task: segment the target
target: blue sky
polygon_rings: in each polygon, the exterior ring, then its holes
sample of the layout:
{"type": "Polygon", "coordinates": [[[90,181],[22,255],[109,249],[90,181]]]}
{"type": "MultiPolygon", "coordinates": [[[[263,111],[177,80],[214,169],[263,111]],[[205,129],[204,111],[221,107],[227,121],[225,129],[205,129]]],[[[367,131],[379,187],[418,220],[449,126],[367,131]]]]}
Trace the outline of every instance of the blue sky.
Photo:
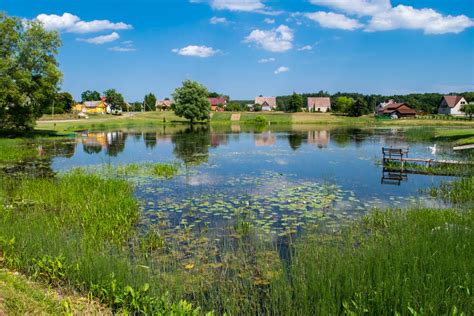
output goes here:
{"type": "Polygon", "coordinates": [[[2,0],[0,9],[11,15],[42,21],[47,28],[60,31],[63,43],[58,59],[64,75],[62,87],[78,98],[81,92],[88,89],[104,90],[112,87],[123,93],[128,101],[141,101],[146,93],[153,92],[160,98],[168,97],[184,79],[194,79],[204,84],[211,90],[229,95],[234,99],[251,99],[256,95],[281,95],[296,92],[313,92],[318,90],[389,94],[419,92],[443,92],[474,90],[474,0],[350,0],[289,0],[285,1],[259,0],[94,0],[67,1],[63,0],[2,0]]]}

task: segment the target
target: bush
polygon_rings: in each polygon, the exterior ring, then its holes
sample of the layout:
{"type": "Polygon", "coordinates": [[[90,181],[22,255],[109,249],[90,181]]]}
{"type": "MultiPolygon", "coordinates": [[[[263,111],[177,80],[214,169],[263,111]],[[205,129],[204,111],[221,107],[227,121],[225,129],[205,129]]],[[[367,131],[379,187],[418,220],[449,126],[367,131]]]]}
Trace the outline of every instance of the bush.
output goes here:
{"type": "Polygon", "coordinates": [[[257,115],[259,116],[256,116],[254,120],[255,124],[260,125],[264,125],[268,124],[268,122],[266,118],[267,117],[265,117],[261,115],[257,115]]]}

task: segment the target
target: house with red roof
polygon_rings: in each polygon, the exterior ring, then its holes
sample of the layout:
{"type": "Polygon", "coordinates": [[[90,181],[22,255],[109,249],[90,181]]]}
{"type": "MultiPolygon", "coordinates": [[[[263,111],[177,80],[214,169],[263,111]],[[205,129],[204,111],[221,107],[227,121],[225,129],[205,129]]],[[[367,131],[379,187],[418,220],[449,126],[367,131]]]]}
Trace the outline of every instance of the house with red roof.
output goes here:
{"type": "Polygon", "coordinates": [[[444,96],[442,100],[438,109],[438,113],[440,114],[449,115],[464,115],[464,114],[461,110],[464,105],[468,103],[467,102],[465,98],[461,96],[444,96]]]}
{"type": "Polygon", "coordinates": [[[407,104],[405,103],[398,103],[393,100],[389,100],[388,102],[381,103],[377,108],[377,114],[380,115],[389,116],[395,119],[406,117],[415,117],[417,113],[416,111],[407,104]]]}
{"type": "Polygon", "coordinates": [[[215,97],[211,98],[208,98],[209,101],[211,105],[211,110],[214,111],[224,111],[224,107],[227,105],[227,101],[226,98],[222,97],[215,97]]]}
{"type": "Polygon", "coordinates": [[[331,108],[331,99],[328,97],[308,97],[307,102],[307,110],[310,112],[328,112],[331,108]]]}

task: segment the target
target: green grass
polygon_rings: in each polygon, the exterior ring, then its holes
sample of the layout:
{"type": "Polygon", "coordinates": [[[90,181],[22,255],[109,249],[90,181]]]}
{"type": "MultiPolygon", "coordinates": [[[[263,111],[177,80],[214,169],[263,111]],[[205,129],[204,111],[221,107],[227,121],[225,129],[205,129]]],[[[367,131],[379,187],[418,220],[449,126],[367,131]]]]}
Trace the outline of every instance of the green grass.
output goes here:
{"type": "Polygon", "coordinates": [[[35,148],[30,145],[23,139],[16,138],[12,139],[4,138],[0,138],[0,164],[4,164],[20,162],[36,158],[38,156],[38,152],[35,148]]]}
{"type": "Polygon", "coordinates": [[[175,163],[132,163],[134,164],[120,165],[112,169],[109,173],[115,173],[121,176],[152,176],[160,178],[165,178],[169,179],[175,176],[179,173],[179,165],[175,163]]]}
{"type": "Polygon", "coordinates": [[[79,314],[91,314],[110,315],[111,311],[93,301],[76,295],[61,293],[54,289],[48,288],[41,284],[36,283],[17,273],[13,273],[4,269],[0,269],[0,315],[56,315],[79,314]]]}
{"type": "Polygon", "coordinates": [[[432,188],[430,191],[432,196],[440,198],[446,202],[451,203],[467,203],[474,204],[474,176],[466,177],[456,181],[443,183],[440,187],[432,188]]]}
{"type": "Polygon", "coordinates": [[[472,128],[468,128],[464,129],[457,129],[441,130],[437,130],[435,136],[437,140],[445,141],[449,141],[453,142],[457,145],[467,145],[474,144],[474,129],[472,128]]]}
{"type": "MultiPolygon", "coordinates": [[[[146,269],[140,267],[141,252],[136,253],[137,262],[129,261],[134,252],[128,243],[138,239],[136,228],[139,214],[137,203],[132,196],[132,190],[129,184],[122,180],[106,179],[79,171],[75,171],[56,178],[19,179],[5,179],[2,184],[0,197],[2,201],[0,216],[0,249],[4,257],[4,264],[9,268],[19,270],[53,286],[69,288],[92,295],[115,310],[127,310],[133,313],[149,312],[184,311],[186,315],[191,313],[192,307],[185,302],[173,303],[156,287],[150,289],[146,281],[151,279],[148,275],[146,269]]],[[[140,249],[138,241],[135,245],[140,249]]]]}
{"type": "Polygon", "coordinates": [[[388,170],[403,170],[416,173],[423,174],[441,175],[452,176],[465,176],[469,175],[474,174],[474,164],[434,164],[430,165],[414,163],[404,163],[402,166],[402,163],[394,161],[384,163],[384,167],[388,170]]]}
{"type": "Polygon", "coordinates": [[[286,296],[286,304],[282,304],[281,314],[292,314],[296,311],[303,315],[336,315],[340,314],[357,315],[409,315],[443,315],[461,313],[467,315],[474,309],[472,272],[474,256],[474,217],[472,211],[436,210],[410,210],[406,211],[375,212],[360,224],[338,235],[309,235],[298,244],[287,281],[292,283],[293,287],[275,288],[280,294],[286,296]]]}

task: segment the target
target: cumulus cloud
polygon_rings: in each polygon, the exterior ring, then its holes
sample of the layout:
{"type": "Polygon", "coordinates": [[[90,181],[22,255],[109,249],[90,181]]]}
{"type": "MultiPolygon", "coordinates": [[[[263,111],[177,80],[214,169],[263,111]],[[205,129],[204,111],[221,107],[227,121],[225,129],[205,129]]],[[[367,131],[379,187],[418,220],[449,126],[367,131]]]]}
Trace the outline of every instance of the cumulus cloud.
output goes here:
{"type": "Polygon", "coordinates": [[[211,0],[211,6],[215,9],[219,10],[242,11],[250,12],[253,11],[265,9],[265,5],[259,0],[211,0]]]}
{"type": "Polygon", "coordinates": [[[345,0],[310,0],[311,3],[322,6],[330,7],[330,8],[342,11],[348,14],[354,14],[364,16],[368,16],[391,9],[392,5],[390,0],[353,0],[349,1],[345,0]]]}
{"type": "MultiPolygon", "coordinates": [[[[456,16],[448,15],[444,15],[430,8],[424,8],[418,9],[411,6],[403,5],[392,6],[391,0],[354,0],[350,1],[342,0],[310,0],[310,2],[317,5],[329,7],[350,15],[355,15],[359,17],[369,17],[369,20],[364,29],[369,32],[395,30],[400,29],[421,30],[426,34],[435,34],[460,33],[466,29],[474,26],[474,20],[466,15],[460,15],[456,16]]],[[[360,21],[356,22],[361,25],[360,21]]]]}
{"type": "Polygon", "coordinates": [[[83,39],[78,39],[79,41],[83,41],[89,43],[98,45],[112,42],[118,40],[120,37],[118,33],[114,32],[112,33],[107,35],[103,35],[91,38],[83,39]]]}
{"type": "Polygon", "coordinates": [[[212,17],[209,22],[212,24],[227,24],[229,23],[227,19],[224,17],[212,17]]]}
{"type": "Polygon", "coordinates": [[[270,15],[278,15],[283,12],[273,10],[265,5],[262,0],[190,0],[191,3],[209,3],[212,8],[216,10],[225,10],[237,12],[250,12],[263,14],[270,15]]]}
{"type": "Polygon", "coordinates": [[[474,20],[464,15],[454,16],[444,16],[432,9],[416,9],[410,6],[398,5],[398,6],[388,11],[379,13],[371,18],[366,29],[368,31],[383,31],[399,29],[416,29],[423,30],[425,34],[436,34],[459,33],[470,27],[474,26],[474,20]]]}
{"type": "Polygon", "coordinates": [[[188,56],[204,58],[212,57],[213,56],[219,52],[219,50],[216,50],[211,47],[204,46],[190,45],[183,48],[178,49],[178,48],[172,50],[172,52],[176,53],[183,56],[188,56]]]}
{"type": "Polygon", "coordinates": [[[275,19],[270,18],[266,18],[265,17],[264,22],[268,24],[273,24],[275,23],[275,19]]]}
{"type": "Polygon", "coordinates": [[[255,43],[259,47],[266,50],[273,52],[284,52],[292,49],[293,45],[294,34],[292,29],[285,25],[280,25],[278,28],[270,30],[264,30],[256,29],[251,32],[244,40],[244,42],[251,43],[255,43]]]}
{"type": "Polygon", "coordinates": [[[78,33],[91,33],[104,31],[111,30],[123,30],[132,29],[131,25],[121,22],[115,23],[108,20],[104,20],[82,21],[79,17],[69,13],[64,13],[63,15],[47,14],[41,14],[36,17],[36,20],[42,23],[46,30],[53,30],[65,32],[78,33]]]}
{"type": "Polygon", "coordinates": [[[306,17],[320,24],[321,27],[327,28],[347,30],[351,31],[364,27],[358,20],[350,18],[344,15],[331,12],[315,12],[313,13],[309,13],[305,14],[306,17]]]}
{"type": "Polygon", "coordinates": [[[258,59],[258,63],[268,63],[276,61],[276,59],[272,57],[270,58],[263,58],[259,60],[258,59]]]}
{"type": "Polygon", "coordinates": [[[282,66],[280,67],[274,71],[274,74],[278,74],[283,73],[290,71],[290,68],[288,67],[282,66]]]}

